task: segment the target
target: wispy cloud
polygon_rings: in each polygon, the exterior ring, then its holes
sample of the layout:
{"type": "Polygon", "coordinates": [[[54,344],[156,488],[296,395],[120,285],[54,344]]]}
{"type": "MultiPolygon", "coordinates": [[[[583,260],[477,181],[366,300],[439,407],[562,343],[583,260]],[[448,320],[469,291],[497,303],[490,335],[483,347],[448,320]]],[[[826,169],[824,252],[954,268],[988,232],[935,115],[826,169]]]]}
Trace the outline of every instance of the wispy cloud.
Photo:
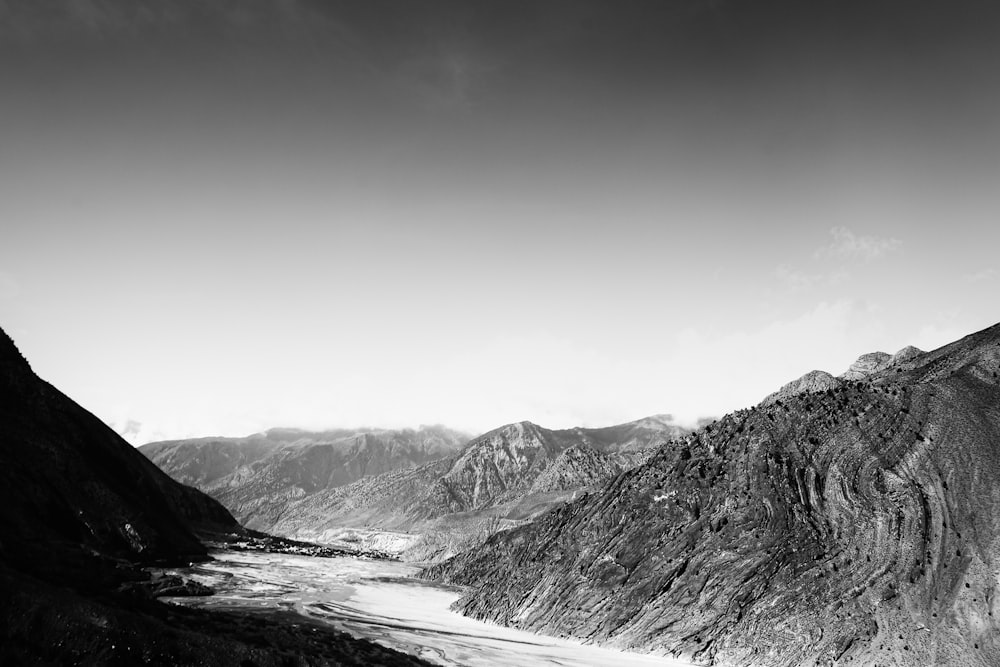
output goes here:
{"type": "MultiPolygon", "coordinates": [[[[189,31],[214,31],[215,37],[251,33],[256,29],[265,29],[276,34],[289,34],[297,38],[308,38],[315,27],[327,28],[339,26],[332,15],[303,0],[224,0],[212,3],[164,3],[157,0],[67,0],[61,3],[40,3],[0,0],[0,41],[11,40],[28,43],[71,38],[110,40],[136,38],[166,30],[189,31]]],[[[328,38],[341,36],[334,32],[328,38]]]]}
{"type": "Polygon", "coordinates": [[[491,68],[467,52],[453,50],[420,57],[403,63],[397,73],[401,86],[415,93],[425,107],[433,109],[468,111],[473,107],[473,92],[483,76],[489,72],[491,68]]]}
{"type": "Polygon", "coordinates": [[[825,273],[811,273],[797,270],[786,265],[780,265],[772,271],[772,276],[787,287],[794,291],[803,291],[819,286],[830,286],[842,283],[849,278],[849,274],[846,270],[840,269],[825,273]]]}
{"type": "Polygon", "coordinates": [[[902,246],[902,241],[894,238],[855,234],[851,229],[841,226],[837,226],[830,229],[833,242],[817,251],[816,257],[831,256],[846,259],[869,261],[877,260],[891,253],[898,251],[902,246]]]}
{"type": "Polygon", "coordinates": [[[996,279],[1000,274],[995,268],[986,268],[963,275],[964,280],[971,283],[977,283],[989,281],[996,279]]]}

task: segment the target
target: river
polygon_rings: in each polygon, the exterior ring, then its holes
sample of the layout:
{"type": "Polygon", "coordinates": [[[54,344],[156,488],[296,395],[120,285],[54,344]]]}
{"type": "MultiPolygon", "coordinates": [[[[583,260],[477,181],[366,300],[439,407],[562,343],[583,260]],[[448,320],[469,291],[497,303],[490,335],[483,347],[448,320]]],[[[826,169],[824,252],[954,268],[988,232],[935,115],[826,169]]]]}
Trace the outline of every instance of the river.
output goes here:
{"type": "Polygon", "coordinates": [[[354,636],[369,639],[383,645],[418,656],[438,665],[470,667],[524,667],[530,665],[588,667],[687,667],[689,663],[668,658],[628,653],[508,628],[467,618],[448,609],[461,594],[457,589],[412,578],[419,568],[405,563],[347,557],[322,558],[276,553],[219,551],[213,554],[215,560],[188,568],[170,571],[211,586],[217,594],[205,597],[165,598],[171,603],[208,608],[235,609],[290,609],[327,623],[354,636]]]}

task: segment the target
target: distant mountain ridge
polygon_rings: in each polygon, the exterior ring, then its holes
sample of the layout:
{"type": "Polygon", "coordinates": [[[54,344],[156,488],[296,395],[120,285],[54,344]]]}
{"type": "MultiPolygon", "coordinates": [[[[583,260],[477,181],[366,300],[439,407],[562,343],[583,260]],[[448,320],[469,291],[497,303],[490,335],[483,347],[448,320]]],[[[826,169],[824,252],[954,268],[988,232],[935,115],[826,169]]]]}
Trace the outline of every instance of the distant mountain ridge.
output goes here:
{"type": "Polygon", "coordinates": [[[478,523],[489,519],[493,525],[528,520],[590,488],[604,483],[647,458],[655,448],[688,432],[664,415],[610,427],[551,430],[527,421],[509,424],[479,436],[453,456],[417,468],[390,472],[299,499],[285,507],[272,529],[280,534],[323,541],[343,527],[372,528],[418,532],[445,530],[479,532],[478,523]]]}
{"type": "Polygon", "coordinates": [[[200,489],[220,501],[247,526],[266,531],[271,530],[277,512],[291,501],[327,489],[345,485],[367,476],[425,464],[453,453],[469,440],[469,436],[442,426],[423,426],[418,429],[342,429],[317,432],[286,428],[278,428],[241,438],[201,438],[151,443],[142,446],[138,450],[175,479],[200,489]]]}
{"type": "Polygon", "coordinates": [[[589,487],[603,482],[646,459],[654,448],[688,431],[667,415],[656,415],[625,424],[596,428],[547,429],[526,421],[500,427],[473,439],[441,426],[399,430],[340,430],[313,432],[290,429],[275,429],[243,438],[205,438],[149,443],[138,450],[177,480],[195,486],[220,501],[250,528],[301,539],[331,542],[343,527],[418,532],[446,525],[460,533],[483,520],[523,521],[589,487]],[[569,448],[576,452],[559,458],[569,448]]]}
{"type": "Polygon", "coordinates": [[[911,667],[958,665],[985,667],[1000,665],[1000,328],[1000,324],[926,354],[907,349],[890,364],[883,355],[862,357],[859,379],[842,378],[822,391],[796,392],[726,416],[685,439],[663,446],[648,462],[528,524],[495,534],[480,545],[424,572],[429,577],[471,587],[456,608],[474,617],[544,633],[678,656],[719,666],[876,665],[911,667]]]}

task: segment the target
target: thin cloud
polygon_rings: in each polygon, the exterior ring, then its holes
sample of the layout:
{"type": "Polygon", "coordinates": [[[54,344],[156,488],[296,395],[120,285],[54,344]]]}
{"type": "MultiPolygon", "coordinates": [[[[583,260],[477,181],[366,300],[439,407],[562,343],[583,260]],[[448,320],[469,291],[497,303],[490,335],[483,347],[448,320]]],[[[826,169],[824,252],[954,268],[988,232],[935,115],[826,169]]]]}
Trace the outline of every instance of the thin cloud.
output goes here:
{"type": "Polygon", "coordinates": [[[467,53],[456,51],[416,59],[403,63],[399,70],[402,88],[412,90],[426,108],[467,111],[473,107],[472,94],[481,77],[490,70],[467,53]]]}
{"type": "Polygon", "coordinates": [[[775,268],[772,273],[773,277],[787,286],[795,290],[803,290],[811,288],[821,280],[822,276],[818,274],[808,274],[782,265],[775,268]]]}
{"type": "Polygon", "coordinates": [[[816,257],[830,256],[844,259],[870,261],[874,261],[899,250],[902,246],[902,241],[894,238],[855,234],[852,230],[842,226],[835,226],[830,231],[833,241],[816,253],[816,257]]]}
{"type": "Polygon", "coordinates": [[[826,273],[808,273],[791,268],[785,265],[780,265],[772,271],[772,276],[787,287],[794,291],[804,291],[819,286],[830,286],[842,283],[849,278],[849,273],[842,269],[826,273]]]}
{"type": "MultiPolygon", "coordinates": [[[[280,34],[291,34],[297,38],[308,37],[314,27],[341,28],[339,23],[302,0],[282,0],[276,3],[265,0],[224,0],[213,3],[164,3],[157,0],[67,0],[62,3],[14,2],[10,0],[0,0],[0,41],[11,40],[24,43],[44,42],[72,38],[95,40],[132,39],[167,30],[178,32],[213,29],[217,36],[232,36],[263,29],[280,34]]],[[[333,37],[343,37],[334,31],[333,37]]]]}
{"type": "Polygon", "coordinates": [[[965,274],[963,278],[966,282],[973,283],[987,282],[995,279],[1000,275],[995,268],[987,268],[974,272],[965,274]]]}

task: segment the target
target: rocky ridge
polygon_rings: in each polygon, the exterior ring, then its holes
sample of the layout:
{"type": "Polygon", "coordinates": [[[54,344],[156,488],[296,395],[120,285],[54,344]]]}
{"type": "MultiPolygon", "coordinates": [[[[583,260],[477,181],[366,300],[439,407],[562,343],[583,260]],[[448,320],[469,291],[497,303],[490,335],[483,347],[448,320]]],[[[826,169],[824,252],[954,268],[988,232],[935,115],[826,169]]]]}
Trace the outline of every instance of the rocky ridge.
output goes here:
{"type": "Polygon", "coordinates": [[[840,376],[836,377],[825,371],[814,370],[793,381],[786,384],[782,388],[766,397],[760,405],[770,405],[781,399],[786,399],[801,393],[818,392],[839,388],[844,381],[861,380],[874,373],[896,366],[902,362],[911,360],[925,352],[913,346],[906,346],[893,355],[882,352],[875,352],[862,355],[840,376]]]}
{"type": "Polygon", "coordinates": [[[687,658],[711,665],[998,665],[1000,654],[1000,324],[927,354],[906,354],[889,367],[820,391],[800,393],[732,414],[686,438],[665,445],[645,464],[623,474],[606,488],[589,493],[525,525],[494,535],[480,547],[427,570],[425,576],[472,587],[456,608],[470,616],[544,633],[687,658]]]}
{"type": "Polygon", "coordinates": [[[639,464],[652,455],[654,450],[640,450],[636,452],[622,452],[607,454],[584,446],[572,446],[561,452],[553,462],[535,478],[528,490],[528,494],[555,492],[596,486],[639,464]]]}
{"type": "Polygon", "coordinates": [[[821,392],[836,389],[842,385],[842,381],[824,371],[814,370],[783,386],[778,391],[771,394],[762,401],[760,405],[771,405],[781,400],[786,400],[799,394],[821,392]]]}

